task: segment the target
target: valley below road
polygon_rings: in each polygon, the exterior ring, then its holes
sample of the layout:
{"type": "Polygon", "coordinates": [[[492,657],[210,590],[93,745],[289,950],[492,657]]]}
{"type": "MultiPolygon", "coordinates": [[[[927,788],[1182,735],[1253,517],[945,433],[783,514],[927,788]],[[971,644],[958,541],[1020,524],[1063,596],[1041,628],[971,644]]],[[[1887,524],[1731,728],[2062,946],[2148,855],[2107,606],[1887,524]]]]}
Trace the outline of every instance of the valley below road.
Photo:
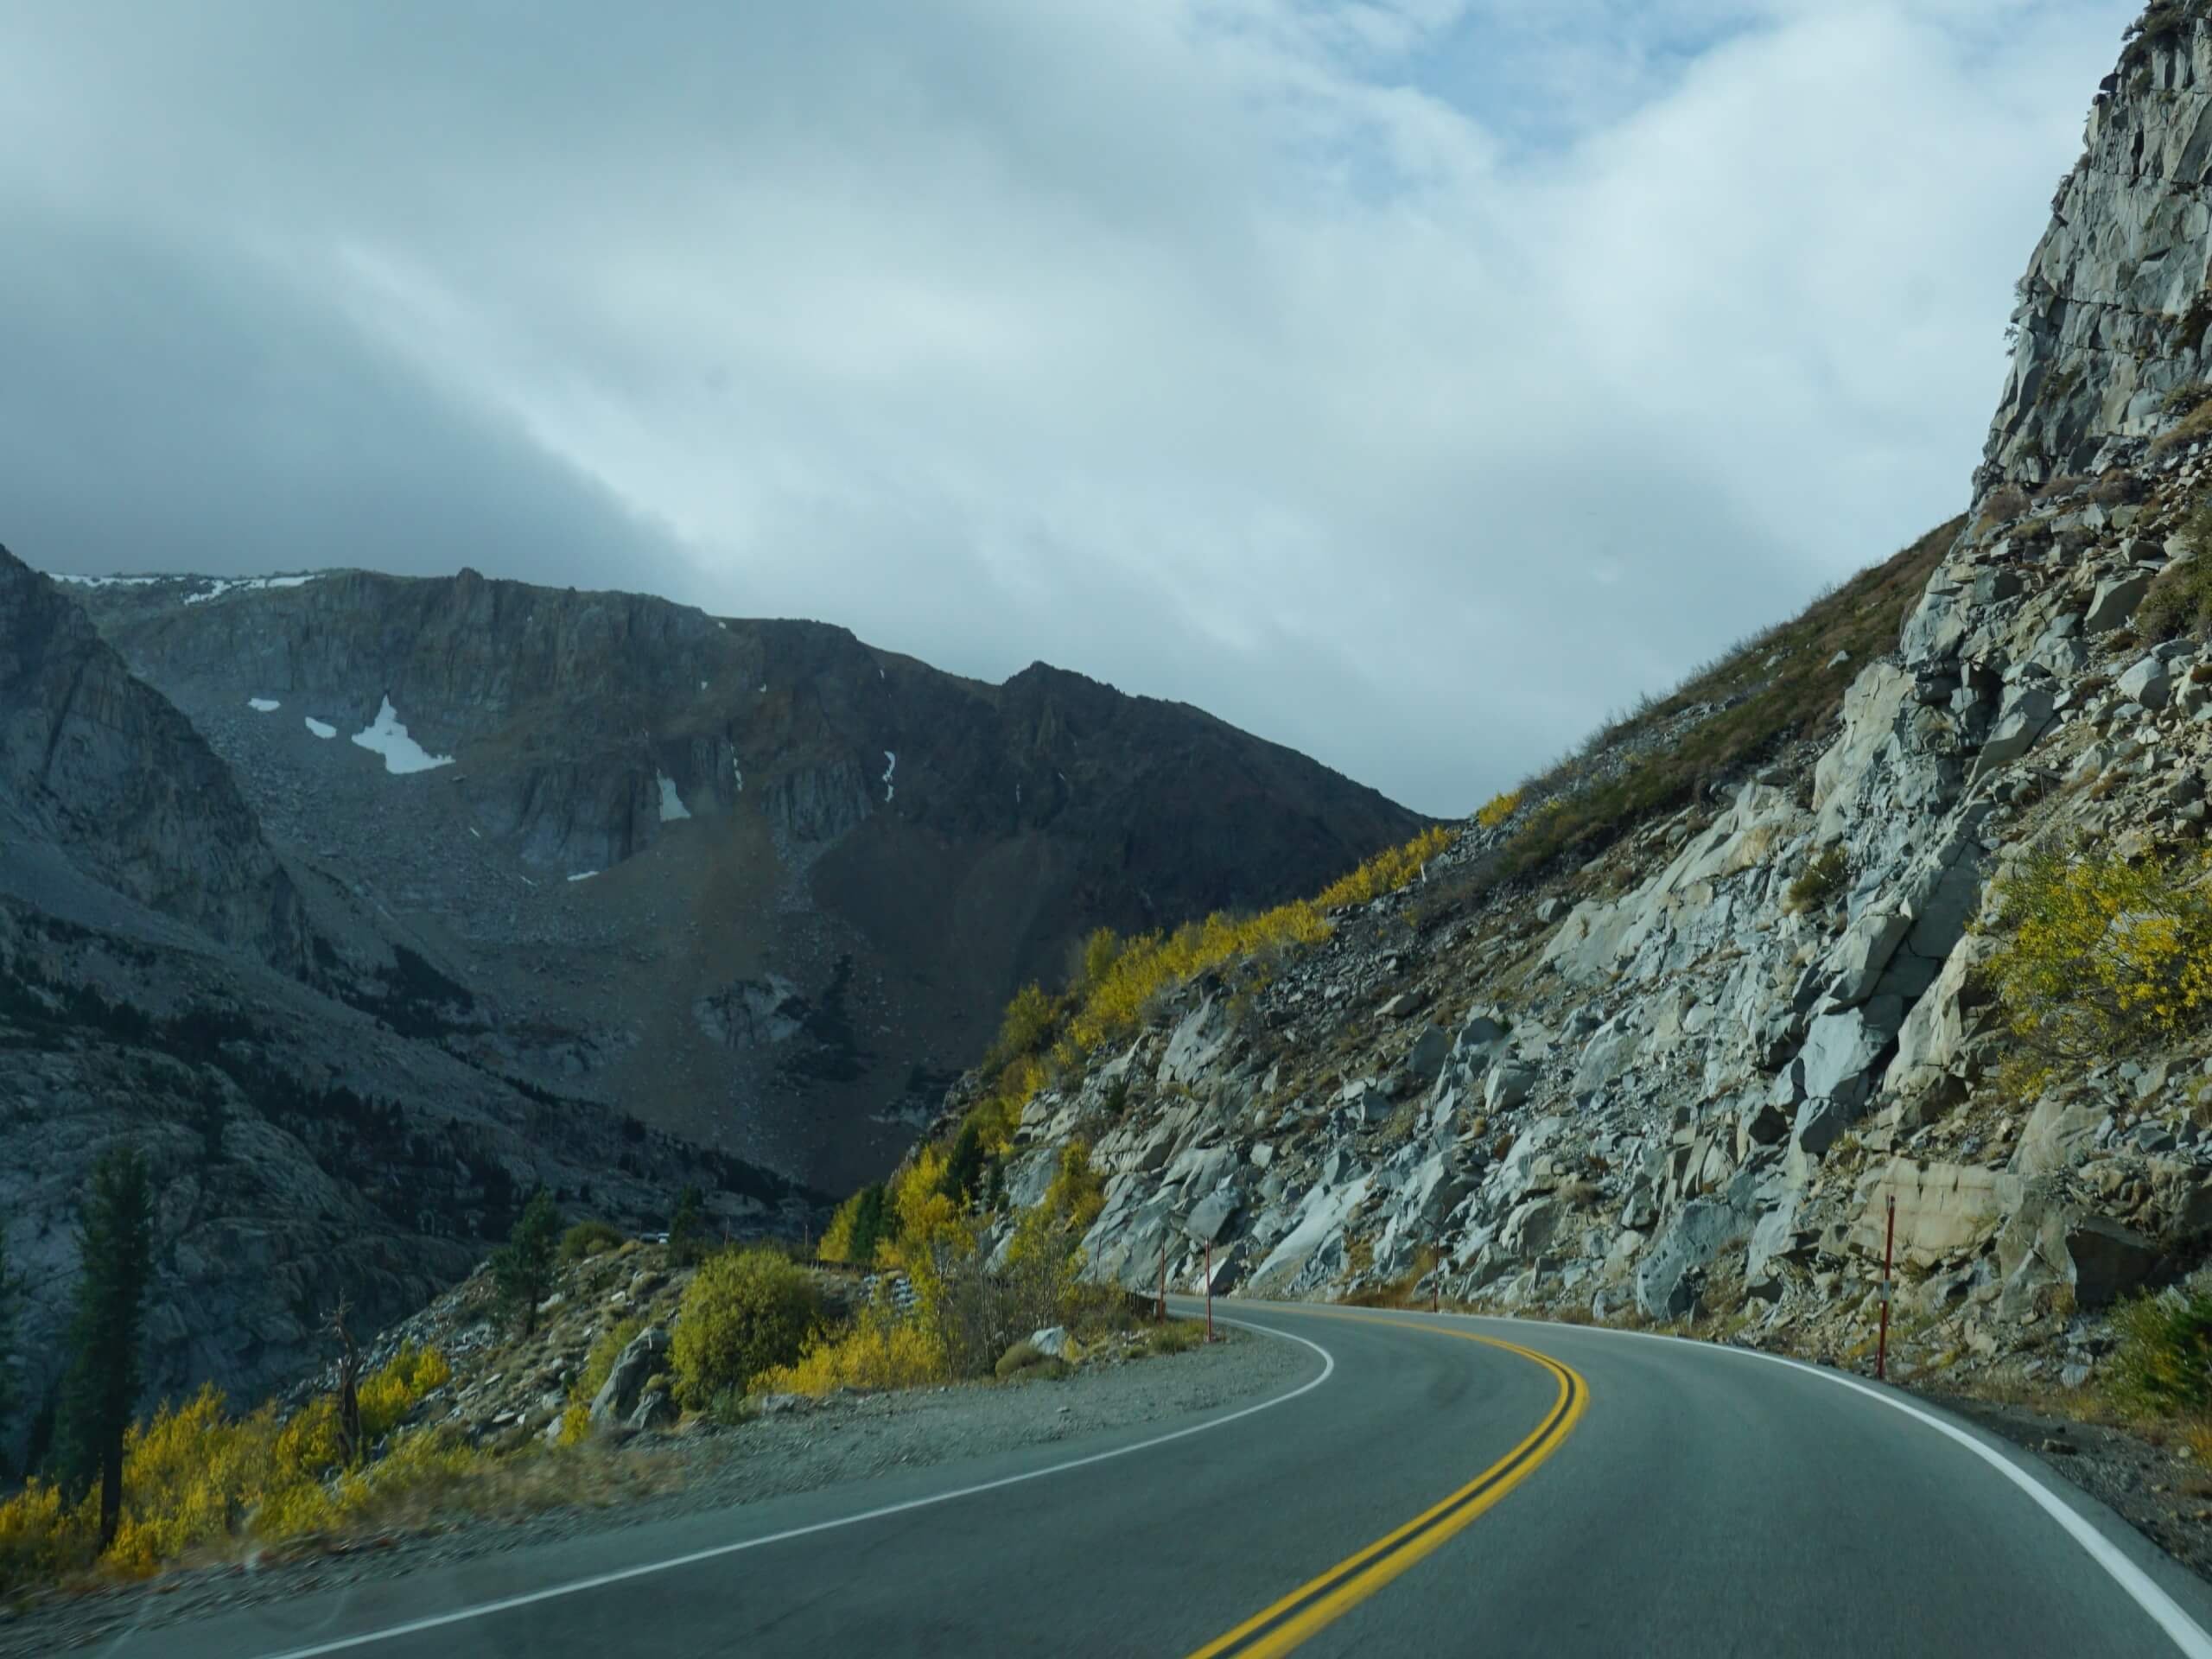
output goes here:
{"type": "MultiPolygon", "coordinates": [[[[513,1548],[342,1581],[338,1562],[285,1580],[289,1594],[203,1614],[117,1611],[104,1627],[0,1626],[0,1649],[31,1638],[133,1659],[433,1656],[948,1655],[1588,1654],[2212,1656],[2212,1589],[2035,1459],[1907,1395],[1742,1350],[1598,1329],[1457,1316],[1236,1301],[1217,1308],[1243,1327],[1235,1343],[1065,1383],[920,1395],[910,1431],[821,1475],[698,1489],[625,1525],[525,1531],[513,1548]]],[[[825,1413],[773,1423],[755,1452],[855,1440],[859,1422],[825,1413]]]]}

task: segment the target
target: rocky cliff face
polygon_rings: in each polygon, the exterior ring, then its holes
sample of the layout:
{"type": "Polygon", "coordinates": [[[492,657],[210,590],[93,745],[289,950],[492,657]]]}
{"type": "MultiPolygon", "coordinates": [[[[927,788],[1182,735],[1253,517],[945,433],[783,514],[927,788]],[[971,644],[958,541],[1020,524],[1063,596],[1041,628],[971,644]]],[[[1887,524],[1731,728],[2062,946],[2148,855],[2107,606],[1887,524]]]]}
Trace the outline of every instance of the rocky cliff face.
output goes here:
{"type": "Polygon", "coordinates": [[[2083,153],[2055,195],[2052,219],[2018,288],[2016,351],[1977,481],[1982,487],[2009,480],[2033,486],[2139,460],[2149,441],[2200,402],[2195,390],[2212,369],[2212,346],[2205,339],[2212,307],[2206,280],[2212,270],[2212,33],[2200,3],[2150,7],[2116,70],[2100,87],[2088,120],[2083,153]]]}
{"type": "Polygon", "coordinates": [[[0,549],[0,813],[20,872],[33,846],[87,883],[114,890],[224,942],[245,946],[281,967],[297,968],[305,958],[304,912],[290,879],[263,842],[257,819],[228,773],[174,707],[130,675],[70,598],[0,549]]]}
{"type": "MultiPolygon", "coordinates": [[[[1981,977],[1993,874],[2030,848],[2076,844],[2126,853],[2195,843],[2212,769],[2212,650],[2195,637],[2154,644],[2130,626],[2151,582],[2178,560],[2211,556],[2182,531],[2212,486],[2212,457],[2187,419],[2202,359],[2212,219],[2203,200],[2212,28],[2195,7],[2158,9],[2091,116],[2088,150],[2031,264],[2018,346],[1973,512],[1955,528],[1886,656],[1826,667],[1853,677],[1835,720],[1777,729],[1758,752],[1599,838],[1509,878],[1549,814],[1649,773],[1655,743],[1695,745],[1731,715],[1725,702],[1616,731],[1581,766],[1541,781],[1503,825],[1473,825],[1420,886],[1340,920],[1336,938],[1265,984],[1201,983],[1126,1052],[1030,1104],[1007,1190],[1033,1202],[1059,1145],[1086,1139],[1112,1183],[1088,1246],[1097,1271],[1142,1287],[1160,1270],[1192,1284],[1210,1241],[1217,1287],[1326,1298],[1377,1289],[1652,1321],[1711,1315],[1762,1338],[1852,1359],[1871,1349],[1885,1220],[1893,1198],[1904,1280],[1897,1342],[1907,1372],[1999,1363],[2069,1384],[2091,1375],[2107,1341],[2095,1315],[2121,1294],[2193,1269],[2212,1247],[2212,1135],[2196,1110],[2212,1050],[2201,1037],[2018,1092],[1999,1071],[2017,1041],[1998,1024],[1981,977]]],[[[1748,689],[1791,671],[1789,645],[1759,644],[1721,676],[1748,689]]]]}
{"type": "Polygon", "coordinates": [[[588,1096],[833,1188],[881,1174],[956,1071],[981,1049],[1007,995],[1026,978],[1058,976],[1072,942],[1099,924],[1132,930],[1313,889],[1421,823],[1374,792],[1187,708],[1136,697],[1039,664],[998,687],[960,680],[819,624],[719,619],[647,596],[551,590],[476,576],[425,581],[334,572],[238,582],[188,578],[78,582],[72,588],[127,666],[191,716],[283,856],[403,930],[419,958],[473,999],[443,1043],[482,1065],[588,1096]]]}

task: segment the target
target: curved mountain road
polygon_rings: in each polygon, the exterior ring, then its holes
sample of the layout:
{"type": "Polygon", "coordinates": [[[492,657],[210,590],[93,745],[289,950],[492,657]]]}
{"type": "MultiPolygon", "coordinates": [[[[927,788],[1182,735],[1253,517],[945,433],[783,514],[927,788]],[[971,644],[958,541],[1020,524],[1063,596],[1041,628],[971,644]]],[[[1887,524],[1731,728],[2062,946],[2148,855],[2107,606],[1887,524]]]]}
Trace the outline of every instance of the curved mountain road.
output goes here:
{"type": "Polygon", "coordinates": [[[2190,1656],[2212,1659],[2212,1590],[2016,1450],[1890,1391],[1739,1351],[1594,1329],[1239,1302],[1221,1313],[1310,1348],[1308,1370],[1288,1392],[1224,1412],[607,1533],[133,1636],[105,1651],[174,1659],[350,1654],[384,1659],[461,1653],[544,1659],[725,1655],[1507,1655],[2190,1656]]]}

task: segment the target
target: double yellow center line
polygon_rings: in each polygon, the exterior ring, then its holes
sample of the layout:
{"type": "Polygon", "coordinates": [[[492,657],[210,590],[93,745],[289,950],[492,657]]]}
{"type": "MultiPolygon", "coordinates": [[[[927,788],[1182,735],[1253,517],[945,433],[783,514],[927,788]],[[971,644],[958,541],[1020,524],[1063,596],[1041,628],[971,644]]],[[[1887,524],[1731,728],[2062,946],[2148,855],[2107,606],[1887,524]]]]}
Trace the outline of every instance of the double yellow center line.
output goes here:
{"type": "Polygon", "coordinates": [[[1587,1385],[1579,1373],[1547,1356],[1500,1339],[1407,1319],[1370,1320],[1496,1347],[1534,1363],[1551,1374],[1559,1386],[1556,1399],[1541,1425],[1504,1457],[1421,1515],[1346,1559],[1190,1656],[1189,1659],[1251,1658],[1287,1654],[1409,1568],[1498,1502],[1563,1443],[1578,1422],[1587,1402],[1587,1385]]]}

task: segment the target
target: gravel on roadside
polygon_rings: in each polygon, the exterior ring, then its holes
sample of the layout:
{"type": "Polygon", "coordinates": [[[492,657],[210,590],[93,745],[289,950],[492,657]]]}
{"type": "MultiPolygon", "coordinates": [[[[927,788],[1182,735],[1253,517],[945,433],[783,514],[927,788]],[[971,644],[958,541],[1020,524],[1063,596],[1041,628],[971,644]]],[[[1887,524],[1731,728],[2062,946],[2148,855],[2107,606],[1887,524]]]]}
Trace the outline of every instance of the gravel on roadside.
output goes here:
{"type": "Polygon", "coordinates": [[[1229,1329],[1217,1344],[1170,1356],[1080,1368],[1065,1379],[1015,1385],[976,1384],[833,1399],[777,1413],[731,1429],[701,1428],[632,1441],[622,1455],[658,1459],[675,1477],[675,1490],[606,1508],[562,1507],[509,1520],[470,1519],[419,1534],[391,1535],[289,1559],[175,1571],[146,1582],[45,1601],[12,1614],[0,1608],[0,1659],[58,1653],[142,1630],[675,1516],[866,1480],[893,1470],[944,1465],[1255,1401],[1288,1387],[1313,1362],[1300,1345],[1229,1329]]]}
{"type": "Polygon", "coordinates": [[[1929,1392],[1923,1396],[2033,1454],[2055,1475],[2092,1495],[2196,1573],[2212,1581],[2212,1471],[2197,1461],[2178,1438],[2156,1441],[2145,1433],[2050,1414],[2022,1406],[1929,1392]]]}

